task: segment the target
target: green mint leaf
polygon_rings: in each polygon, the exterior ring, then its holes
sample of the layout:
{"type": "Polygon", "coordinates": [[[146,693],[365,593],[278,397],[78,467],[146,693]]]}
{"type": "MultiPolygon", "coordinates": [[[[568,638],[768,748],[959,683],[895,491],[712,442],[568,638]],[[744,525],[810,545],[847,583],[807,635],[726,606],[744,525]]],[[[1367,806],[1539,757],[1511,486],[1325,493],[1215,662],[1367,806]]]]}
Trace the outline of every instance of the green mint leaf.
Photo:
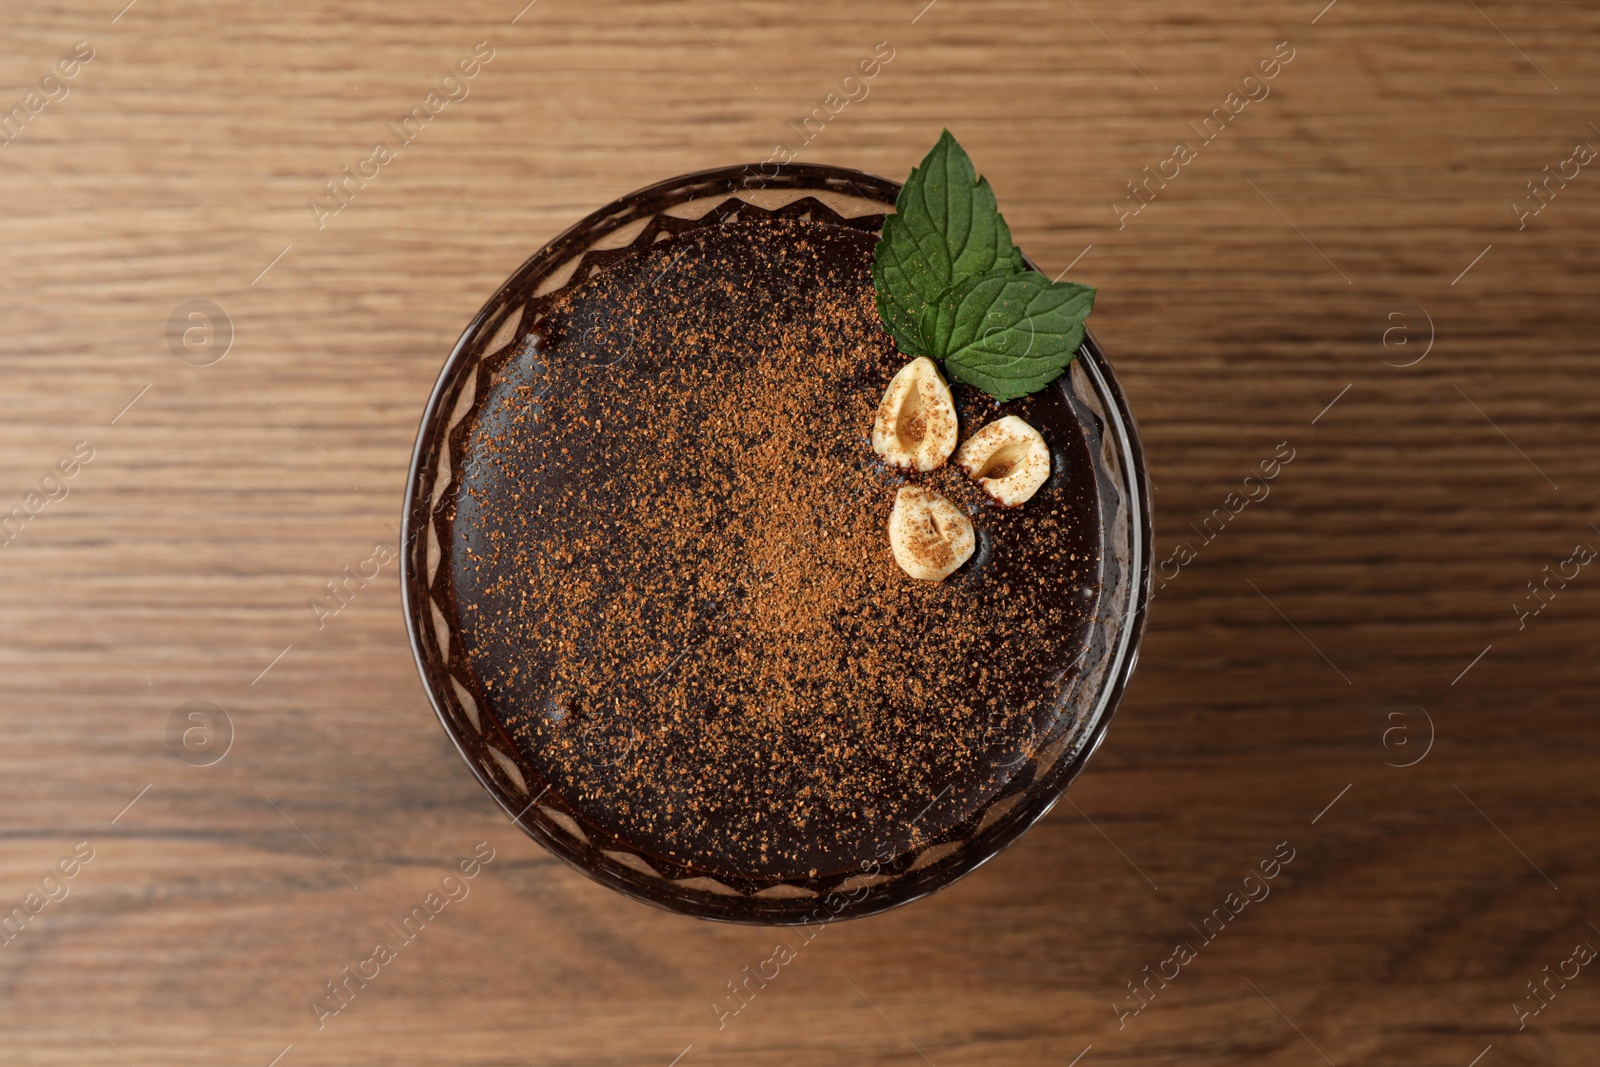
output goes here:
{"type": "Polygon", "coordinates": [[[896,200],[896,213],[886,218],[881,239],[875,250],[873,273],[880,315],[903,353],[912,356],[936,353],[924,351],[918,322],[925,308],[937,302],[946,290],[964,277],[1000,270],[1023,271],[1023,259],[996,204],[995,195],[986,179],[979,179],[968,155],[946,129],[918,168],[913,169],[896,200]]]}
{"type": "Polygon", "coordinates": [[[979,388],[1002,402],[1036,392],[1058,377],[1075,357],[1085,337],[1084,321],[1092,309],[1095,289],[1073,283],[1056,283],[1036,272],[1014,272],[1002,269],[961,279],[924,308],[918,318],[919,342],[924,351],[943,359],[946,376],[979,388]]]}
{"type": "Polygon", "coordinates": [[[911,265],[888,265],[883,252],[886,242],[880,242],[873,267],[877,309],[884,325],[894,338],[900,352],[912,358],[929,354],[923,349],[917,325],[917,314],[925,304],[917,293],[915,280],[921,274],[911,265]],[[888,294],[893,290],[902,294],[898,302],[888,294]]]}

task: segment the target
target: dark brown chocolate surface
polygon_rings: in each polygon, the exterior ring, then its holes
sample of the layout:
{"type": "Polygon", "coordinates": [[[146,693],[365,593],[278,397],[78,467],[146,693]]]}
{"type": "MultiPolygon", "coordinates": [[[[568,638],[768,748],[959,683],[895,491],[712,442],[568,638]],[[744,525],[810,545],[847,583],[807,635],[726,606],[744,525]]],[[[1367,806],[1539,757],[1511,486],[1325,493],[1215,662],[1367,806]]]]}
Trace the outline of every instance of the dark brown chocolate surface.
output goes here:
{"type": "Polygon", "coordinates": [[[462,643],[490,709],[516,739],[537,790],[547,786],[588,823],[639,850],[705,870],[800,878],[859,869],[865,858],[897,855],[967,818],[1001,789],[1035,739],[1078,708],[1059,706],[1097,606],[1101,527],[1086,442],[1071,404],[1058,388],[1005,405],[956,385],[963,439],[991,419],[1017,413],[1041,430],[1052,451],[1052,478],[1024,507],[999,510],[951,466],[921,477],[970,511],[979,540],[976,556],[945,583],[914,582],[895,566],[885,530],[896,487],[908,479],[883,468],[867,441],[873,413],[889,379],[905,362],[877,320],[870,271],[874,234],[814,221],[755,219],[698,230],[620,257],[567,293],[502,370],[476,411],[448,552],[462,643]]]}

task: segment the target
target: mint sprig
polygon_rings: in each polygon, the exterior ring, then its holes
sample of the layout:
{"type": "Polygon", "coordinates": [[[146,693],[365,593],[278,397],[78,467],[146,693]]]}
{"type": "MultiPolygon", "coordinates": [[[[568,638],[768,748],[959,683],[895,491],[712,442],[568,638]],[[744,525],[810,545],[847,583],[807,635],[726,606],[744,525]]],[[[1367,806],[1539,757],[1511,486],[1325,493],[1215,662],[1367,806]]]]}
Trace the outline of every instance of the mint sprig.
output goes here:
{"type": "Polygon", "coordinates": [[[1040,390],[1060,375],[1073,359],[1084,338],[1084,321],[1093,306],[1094,289],[1072,283],[1056,283],[1025,267],[987,179],[979,179],[969,157],[947,130],[905,182],[875,250],[873,272],[880,316],[903,354],[940,359],[948,376],[982,389],[1002,402],[1040,390]]]}
{"type": "Polygon", "coordinates": [[[1014,244],[987,180],[978,178],[970,158],[946,129],[918,168],[913,169],[896,201],[896,213],[885,219],[882,237],[875,251],[874,276],[880,313],[903,351],[912,356],[930,354],[919,348],[918,316],[924,307],[938,302],[945,290],[963,277],[999,269],[1023,270],[1021,253],[1014,244]]]}

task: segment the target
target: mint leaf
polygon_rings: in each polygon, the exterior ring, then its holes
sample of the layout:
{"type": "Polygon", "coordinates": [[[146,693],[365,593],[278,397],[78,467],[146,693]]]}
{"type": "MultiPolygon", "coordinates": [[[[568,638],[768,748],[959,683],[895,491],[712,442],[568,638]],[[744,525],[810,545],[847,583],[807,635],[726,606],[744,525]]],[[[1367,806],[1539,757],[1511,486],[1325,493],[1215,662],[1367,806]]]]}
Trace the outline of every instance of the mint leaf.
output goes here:
{"type": "Polygon", "coordinates": [[[1084,321],[1092,309],[1095,289],[1073,283],[1057,283],[1036,272],[1014,272],[1002,269],[960,279],[920,312],[918,319],[919,342],[924,351],[943,359],[946,375],[983,390],[1002,402],[1040,390],[1060,375],[1075,356],[1085,337],[1084,321]]]}
{"type": "Polygon", "coordinates": [[[908,177],[896,201],[896,213],[887,217],[875,253],[873,271],[879,314],[905,355],[937,355],[923,349],[918,322],[924,308],[938,301],[946,289],[965,277],[1001,269],[1013,272],[1024,270],[1022,257],[997,206],[994,193],[986,179],[978,179],[971,159],[946,129],[936,144],[908,177]]]}
{"type": "Polygon", "coordinates": [[[1085,337],[1084,321],[1092,309],[1095,290],[1075,283],[1055,283],[1026,268],[986,180],[979,180],[969,157],[946,129],[918,168],[913,169],[896,200],[896,213],[887,217],[874,255],[873,274],[879,314],[903,354],[943,360],[946,376],[976,387],[1003,401],[1039,391],[1060,375],[1075,356],[1085,337]]]}

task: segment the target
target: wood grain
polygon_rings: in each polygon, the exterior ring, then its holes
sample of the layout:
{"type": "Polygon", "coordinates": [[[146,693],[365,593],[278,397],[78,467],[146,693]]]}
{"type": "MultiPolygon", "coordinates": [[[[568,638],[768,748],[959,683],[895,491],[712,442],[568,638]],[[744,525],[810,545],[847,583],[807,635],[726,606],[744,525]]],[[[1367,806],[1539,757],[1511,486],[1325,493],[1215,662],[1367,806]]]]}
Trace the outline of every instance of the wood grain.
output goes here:
{"type": "Polygon", "coordinates": [[[1594,653],[1600,577],[1586,567],[1520,628],[1513,604],[1580,543],[1600,544],[1600,389],[1594,385],[1600,176],[1583,169],[1521,230],[1512,204],[1582,141],[1600,145],[1599,10],[1579,4],[1282,1],[1227,8],[1190,0],[760,4],[752,2],[345,4],[81,1],[4,7],[0,105],[17,106],[80,40],[95,56],[0,149],[0,516],[84,441],[94,455],[1,550],[0,910],[19,906],[81,841],[95,856],[0,951],[0,1059],[13,1064],[991,1064],[1590,1064],[1595,1058],[1600,976],[1586,966],[1520,1032],[1514,1004],[1583,942],[1600,947],[1594,653]],[[456,334],[513,266],[582,214],[631,189],[686,170],[764,158],[884,40],[894,59],[799,155],[898,177],[947,124],[975,155],[1028,253],[1101,289],[1094,322],[1139,415],[1154,478],[1158,559],[1188,541],[1198,553],[1156,596],[1139,672],[1105,744],[1069,798],[1020,843],[950,890],[886,916],[803,935],[696,923],[631,903],[569,871],[508,827],[447,745],[411,665],[391,566],[320,629],[309,602],[392,537],[418,413],[456,334]],[[311,1003],[484,840],[495,853],[471,887],[319,1030],[311,1003]],[[494,59],[320,230],[308,205],[480,43],[494,59]],[[1113,207],[1283,42],[1295,57],[1122,228],[1113,207]],[[226,709],[232,746],[213,767],[187,766],[168,747],[169,720],[191,699],[226,709]],[[188,300],[214,301],[234,334],[225,359],[199,368],[174,357],[168,319],[188,300]],[[1282,841],[1296,858],[1213,942],[1193,930],[1282,841]],[[1196,527],[1283,441],[1295,452],[1270,489],[1205,544],[1196,527]],[[781,942],[798,955],[721,1026],[715,1004],[781,942]],[[1114,1005],[1186,940],[1197,957],[1121,1026],[1114,1005]]]}

